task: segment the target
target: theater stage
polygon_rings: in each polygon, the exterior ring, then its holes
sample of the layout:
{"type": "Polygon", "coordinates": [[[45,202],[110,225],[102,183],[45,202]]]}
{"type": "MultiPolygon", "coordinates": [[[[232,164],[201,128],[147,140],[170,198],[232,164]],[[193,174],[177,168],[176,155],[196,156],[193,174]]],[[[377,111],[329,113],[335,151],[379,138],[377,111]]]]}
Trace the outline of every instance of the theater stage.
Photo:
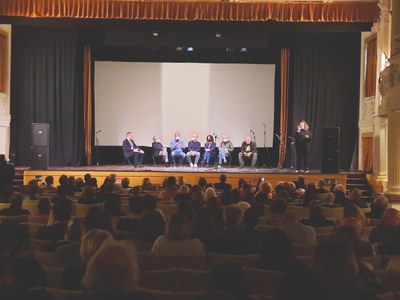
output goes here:
{"type": "MultiPolygon", "coordinates": [[[[24,184],[27,184],[30,180],[35,179],[41,183],[45,181],[45,177],[51,175],[53,176],[57,185],[59,176],[64,174],[68,176],[83,177],[87,172],[98,179],[98,185],[102,184],[103,180],[111,173],[116,173],[118,182],[125,177],[129,177],[131,186],[140,185],[143,178],[148,177],[153,184],[161,184],[166,176],[184,176],[187,183],[196,184],[200,177],[204,177],[208,182],[213,183],[218,182],[220,174],[224,173],[228,176],[228,183],[236,186],[239,179],[243,178],[255,186],[259,178],[263,177],[268,181],[274,185],[279,181],[294,181],[298,176],[294,169],[282,168],[258,168],[254,169],[246,168],[240,169],[236,167],[208,168],[192,168],[184,166],[180,167],[170,167],[146,165],[142,168],[137,168],[127,165],[103,165],[99,166],[56,167],[51,167],[47,170],[32,170],[27,168],[23,170],[24,180],[24,184]]],[[[320,178],[326,179],[327,183],[334,182],[346,186],[347,180],[347,175],[354,173],[342,172],[330,174],[322,173],[318,170],[311,170],[307,174],[301,173],[305,178],[306,183],[315,182],[320,178]]]]}

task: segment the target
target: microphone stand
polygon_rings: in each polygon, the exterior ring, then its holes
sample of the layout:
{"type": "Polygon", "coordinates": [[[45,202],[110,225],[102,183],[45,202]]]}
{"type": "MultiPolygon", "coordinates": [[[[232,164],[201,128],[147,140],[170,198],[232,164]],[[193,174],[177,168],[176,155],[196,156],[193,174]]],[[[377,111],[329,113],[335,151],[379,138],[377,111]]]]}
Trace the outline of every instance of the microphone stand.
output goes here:
{"type": "Polygon", "coordinates": [[[217,145],[217,137],[218,139],[217,135],[214,135],[215,149],[214,166],[215,171],[219,170],[218,169],[218,153],[219,153],[217,145]]]}
{"type": "Polygon", "coordinates": [[[264,139],[264,162],[263,167],[266,168],[267,166],[267,158],[269,162],[269,152],[267,148],[266,147],[266,125],[267,124],[263,123],[264,129],[263,135],[264,139]]]}
{"type": "Polygon", "coordinates": [[[95,139],[96,159],[96,165],[99,166],[99,144],[98,133],[100,132],[96,132],[95,139]]]}
{"type": "Polygon", "coordinates": [[[295,138],[290,136],[287,137],[289,138],[291,142],[290,141],[291,145],[291,159],[290,168],[293,169],[294,169],[294,163],[295,147],[295,138]]]}
{"type": "MultiPolygon", "coordinates": [[[[252,129],[251,132],[253,135],[254,142],[256,143],[257,146],[256,138],[255,133],[252,129]]],[[[257,149],[258,151],[258,146],[257,149]]]]}

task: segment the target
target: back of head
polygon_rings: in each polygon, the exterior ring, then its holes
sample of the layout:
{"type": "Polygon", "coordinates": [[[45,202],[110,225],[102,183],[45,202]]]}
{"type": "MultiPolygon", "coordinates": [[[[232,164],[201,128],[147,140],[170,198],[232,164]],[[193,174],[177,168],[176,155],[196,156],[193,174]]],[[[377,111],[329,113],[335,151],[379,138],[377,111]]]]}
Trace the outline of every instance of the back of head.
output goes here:
{"type": "Polygon", "coordinates": [[[295,210],[291,209],[289,209],[284,212],[282,220],[284,225],[293,224],[294,224],[298,222],[298,218],[296,213],[295,210]]]}
{"type": "Polygon", "coordinates": [[[204,188],[205,186],[206,188],[207,182],[207,181],[205,177],[200,177],[198,183],[198,185],[204,188]]]}
{"type": "Polygon", "coordinates": [[[170,176],[166,179],[165,184],[165,188],[169,189],[176,188],[177,182],[176,177],[172,176],[170,176]]]}
{"type": "Polygon", "coordinates": [[[121,184],[122,188],[126,189],[129,188],[130,181],[129,178],[126,177],[121,180],[121,184]]]}
{"type": "Polygon", "coordinates": [[[320,243],[315,250],[313,260],[313,268],[317,276],[326,284],[335,290],[354,288],[354,284],[357,280],[358,274],[358,263],[356,259],[355,250],[349,238],[343,235],[338,234],[334,234],[327,240],[320,243]]]}
{"type": "Polygon", "coordinates": [[[83,198],[92,198],[94,195],[94,191],[92,186],[88,185],[87,185],[83,188],[81,196],[83,198]]]}
{"type": "Polygon", "coordinates": [[[318,188],[322,188],[324,187],[326,183],[325,180],[320,178],[320,180],[319,178],[316,184],[317,189],[318,188]]]}
{"type": "Polygon", "coordinates": [[[47,185],[53,185],[54,183],[54,177],[52,176],[46,176],[45,181],[47,185]]]}
{"type": "Polygon", "coordinates": [[[43,197],[39,199],[37,206],[38,210],[38,214],[41,215],[47,215],[49,214],[51,209],[51,205],[49,199],[43,197]]]}
{"type": "Polygon", "coordinates": [[[276,198],[272,200],[270,207],[271,214],[281,214],[285,212],[288,208],[288,205],[286,199],[280,198],[276,198]]]}
{"type": "Polygon", "coordinates": [[[259,222],[259,213],[257,208],[255,207],[250,207],[244,212],[243,221],[244,224],[246,229],[253,230],[255,229],[259,222]]]}
{"type": "Polygon", "coordinates": [[[344,218],[341,222],[340,227],[349,227],[353,228],[358,235],[361,234],[362,226],[360,220],[354,217],[346,217],[348,218],[344,218]]]}
{"type": "Polygon", "coordinates": [[[81,240],[82,231],[81,230],[82,220],[80,219],[74,219],[69,221],[67,226],[64,239],[70,241],[76,242],[81,240]]]}
{"type": "Polygon", "coordinates": [[[241,202],[237,203],[237,205],[242,211],[244,213],[250,208],[250,204],[248,202],[244,201],[239,201],[241,202]]]}
{"type": "Polygon", "coordinates": [[[72,205],[69,201],[61,199],[58,199],[54,204],[52,209],[53,213],[53,216],[55,221],[66,222],[71,218],[72,206],[72,205]]]}
{"type": "Polygon", "coordinates": [[[173,240],[183,240],[192,238],[192,230],[191,225],[188,219],[185,215],[174,213],[176,214],[172,214],[168,221],[166,229],[166,235],[168,239],[173,240]]]}
{"type": "Polygon", "coordinates": [[[226,206],[224,205],[229,205],[234,203],[232,192],[231,190],[223,190],[220,197],[220,201],[221,205],[226,206]]]}
{"type": "Polygon", "coordinates": [[[225,174],[221,174],[219,178],[219,179],[221,183],[225,183],[227,179],[227,176],[225,174]]]}
{"type": "Polygon", "coordinates": [[[19,193],[18,192],[14,192],[10,197],[11,206],[9,206],[13,209],[21,209],[22,207],[23,200],[23,196],[19,193]]]}
{"type": "Polygon", "coordinates": [[[92,229],[87,232],[83,237],[80,248],[80,256],[83,261],[86,265],[89,260],[98,250],[103,243],[104,241],[108,240],[113,239],[112,235],[107,231],[106,230],[98,229],[92,229]]]}
{"type": "Polygon", "coordinates": [[[108,231],[111,232],[113,231],[112,226],[112,222],[111,217],[108,213],[104,212],[99,211],[101,210],[96,209],[93,209],[89,210],[84,219],[84,227],[86,232],[92,229],[103,229],[108,231]]]}
{"type": "Polygon", "coordinates": [[[144,212],[140,218],[137,227],[136,234],[137,234],[136,238],[141,241],[145,241],[152,242],[159,236],[164,234],[165,221],[163,217],[160,213],[155,210],[150,210],[144,212]]]}
{"type": "Polygon", "coordinates": [[[384,209],[386,209],[386,207],[387,207],[389,203],[389,199],[384,195],[380,195],[374,199],[374,201],[375,205],[384,209]]]}
{"type": "Polygon", "coordinates": [[[156,208],[157,204],[157,200],[155,196],[153,195],[147,194],[143,196],[143,207],[144,211],[153,210],[156,208]]]}
{"type": "Polygon", "coordinates": [[[143,198],[144,197],[138,196],[133,196],[128,199],[128,204],[129,202],[130,209],[133,214],[140,214],[144,211],[143,198]]]}
{"type": "Polygon", "coordinates": [[[204,197],[206,201],[210,199],[211,198],[216,198],[217,196],[215,191],[214,188],[210,187],[205,190],[204,197]]]}
{"type": "Polygon", "coordinates": [[[226,207],[225,206],[223,213],[223,217],[226,229],[236,229],[241,225],[243,218],[243,213],[241,209],[236,205],[230,205],[226,207]]]}
{"type": "Polygon", "coordinates": [[[382,225],[385,226],[398,226],[400,223],[400,211],[399,211],[396,209],[392,208],[388,208],[384,213],[382,220],[382,225]]]}
{"type": "Polygon", "coordinates": [[[326,202],[332,204],[335,202],[335,194],[331,192],[329,192],[326,194],[325,201],[326,202]]]}
{"type": "Polygon", "coordinates": [[[351,190],[349,197],[351,199],[361,199],[362,193],[360,189],[356,188],[352,189],[354,190],[351,190]]]}
{"type": "Polygon", "coordinates": [[[100,248],[92,257],[88,263],[86,271],[82,281],[83,286],[90,292],[96,295],[112,295],[116,296],[121,295],[129,295],[134,292],[138,284],[139,274],[139,270],[136,257],[136,250],[133,242],[108,240],[100,248]]]}

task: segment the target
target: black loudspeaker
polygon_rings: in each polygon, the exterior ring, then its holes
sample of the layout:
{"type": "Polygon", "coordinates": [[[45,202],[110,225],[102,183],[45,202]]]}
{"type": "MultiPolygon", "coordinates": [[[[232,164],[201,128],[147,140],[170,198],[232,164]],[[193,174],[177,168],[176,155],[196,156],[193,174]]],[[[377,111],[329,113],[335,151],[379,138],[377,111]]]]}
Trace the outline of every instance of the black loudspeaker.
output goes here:
{"type": "Polygon", "coordinates": [[[338,173],[339,169],[339,160],[340,138],[340,127],[333,127],[331,128],[323,128],[322,147],[322,156],[321,173],[338,173]]]}
{"type": "Polygon", "coordinates": [[[31,147],[32,153],[31,168],[34,170],[46,170],[48,169],[49,161],[49,148],[45,146],[33,146],[31,147]]]}
{"type": "Polygon", "coordinates": [[[31,145],[35,147],[36,146],[49,146],[49,123],[31,123],[31,129],[32,141],[31,145]]]}

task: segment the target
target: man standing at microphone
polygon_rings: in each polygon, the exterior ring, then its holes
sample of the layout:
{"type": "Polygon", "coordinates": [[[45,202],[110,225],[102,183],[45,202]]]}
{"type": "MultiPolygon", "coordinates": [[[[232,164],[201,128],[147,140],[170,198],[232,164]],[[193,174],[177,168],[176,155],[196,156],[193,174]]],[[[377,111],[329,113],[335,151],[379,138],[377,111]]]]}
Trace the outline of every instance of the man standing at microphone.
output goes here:
{"type": "Polygon", "coordinates": [[[134,165],[134,167],[143,167],[142,163],[144,158],[144,152],[140,147],[136,145],[133,139],[133,134],[132,132],[128,132],[127,131],[126,138],[123,142],[123,146],[124,156],[129,158],[130,160],[133,155],[134,165]]]}
{"type": "Polygon", "coordinates": [[[308,162],[309,144],[311,140],[311,134],[309,130],[309,125],[303,120],[297,125],[297,129],[294,135],[296,151],[297,160],[296,165],[296,169],[297,167],[296,173],[299,173],[301,169],[303,163],[304,170],[307,174],[308,172],[308,162]]]}

